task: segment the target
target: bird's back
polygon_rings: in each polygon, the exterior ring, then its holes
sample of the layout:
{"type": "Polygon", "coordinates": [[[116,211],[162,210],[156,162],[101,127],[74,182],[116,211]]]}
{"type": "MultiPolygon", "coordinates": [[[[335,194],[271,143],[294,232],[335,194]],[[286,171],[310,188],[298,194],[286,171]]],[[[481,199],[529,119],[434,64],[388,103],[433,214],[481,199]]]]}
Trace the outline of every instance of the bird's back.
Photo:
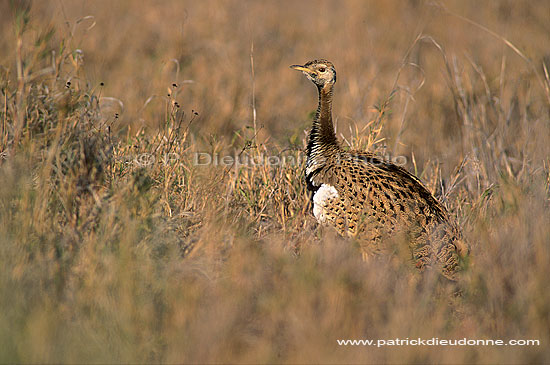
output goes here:
{"type": "Polygon", "coordinates": [[[314,213],[319,220],[336,228],[340,234],[358,238],[363,242],[362,249],[367,255],[379,253],[388,249],[384,244],[385,238],[398,234],[406,235],[416,266],[422,269],[437,264],[445,276],[452,279],[459,265],[459,255],[468,252],[456,227],[448,218],[446,210],[431,194],[416,177],[401,167],[382,159],[371,153],[340,150],[328,158],[324,166],[308,177],[313,191],[314,213]]]}

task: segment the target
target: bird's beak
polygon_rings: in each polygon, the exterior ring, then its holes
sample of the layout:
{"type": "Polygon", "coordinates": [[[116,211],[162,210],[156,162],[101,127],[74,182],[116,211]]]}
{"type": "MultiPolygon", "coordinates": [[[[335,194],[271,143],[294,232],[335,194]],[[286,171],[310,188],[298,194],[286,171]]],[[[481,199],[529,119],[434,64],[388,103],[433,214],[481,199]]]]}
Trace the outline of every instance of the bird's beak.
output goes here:
{"type": "Polygon", "coordinates": [[[296,70],[301,71],[307,74],[312,74],[315,73],[311,70],[303,66],[299,65],[291,65],[290,68],[296,70]]]}

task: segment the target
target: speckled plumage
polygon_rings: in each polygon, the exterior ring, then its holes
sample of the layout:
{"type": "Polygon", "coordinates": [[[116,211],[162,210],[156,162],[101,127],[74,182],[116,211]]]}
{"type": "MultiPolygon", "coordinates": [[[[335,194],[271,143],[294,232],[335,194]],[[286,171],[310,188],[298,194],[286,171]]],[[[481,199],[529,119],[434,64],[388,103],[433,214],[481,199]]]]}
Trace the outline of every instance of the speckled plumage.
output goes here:
{"type": "Polygon", "coordinates": [[[332,119],[332,98],[333,86],[336,80],[336,72],[333,64],[326,60],[314,60],[302,66],[296,65],[290,67],[302,71],[317,86],[319,93],[319,104],[308,139],[306,170],[305,172],[308,188],[312,193],[314,215],[320,223],[333,226],[342,236],[355,237],[360,241],[364,257],[387,251],[384,239],[400,233],[408,238],[412,261],[420,270],[432,266],[438,266],[444,276],[452,280],[456,280],[456,274],[460,269],[460,257],[468,254],[468,247],[463,241],[459,230],[449,217],[447,211],[433,196],[416,177],[401,167],[382,159],[371,153],[355,151],[347,151],[341,148],[335,134],[332,119]]]}

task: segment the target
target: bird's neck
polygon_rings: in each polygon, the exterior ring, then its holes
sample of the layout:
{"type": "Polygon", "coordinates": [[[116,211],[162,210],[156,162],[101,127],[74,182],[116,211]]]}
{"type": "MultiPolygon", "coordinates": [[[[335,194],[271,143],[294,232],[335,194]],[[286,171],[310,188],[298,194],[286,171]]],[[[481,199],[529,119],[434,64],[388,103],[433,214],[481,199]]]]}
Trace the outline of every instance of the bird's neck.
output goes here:
{"type": "Polygon", "coordinates": [[[324,162],[329,156],[340,148],[334,131],[334,127],[332,119],[332,106],[333,84],[327,84],[318,88],[319,92],[319,102],[317,110],[309,136],[307,152],[307,165],[306,167],[308,171],[318,168],[320,163],[324,162]]]}

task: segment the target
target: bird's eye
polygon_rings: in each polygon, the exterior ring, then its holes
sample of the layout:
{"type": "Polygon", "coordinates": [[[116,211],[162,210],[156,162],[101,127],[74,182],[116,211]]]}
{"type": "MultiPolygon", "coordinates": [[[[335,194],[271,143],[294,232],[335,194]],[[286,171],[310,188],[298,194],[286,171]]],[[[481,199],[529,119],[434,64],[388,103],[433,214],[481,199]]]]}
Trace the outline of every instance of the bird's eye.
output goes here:
{"type": "Polygon", "coordinates": [[[326,70],[326,68],[325,67],[321,67],[317,70],[319,70],[319,72],[325,72],[326,70]]]}

